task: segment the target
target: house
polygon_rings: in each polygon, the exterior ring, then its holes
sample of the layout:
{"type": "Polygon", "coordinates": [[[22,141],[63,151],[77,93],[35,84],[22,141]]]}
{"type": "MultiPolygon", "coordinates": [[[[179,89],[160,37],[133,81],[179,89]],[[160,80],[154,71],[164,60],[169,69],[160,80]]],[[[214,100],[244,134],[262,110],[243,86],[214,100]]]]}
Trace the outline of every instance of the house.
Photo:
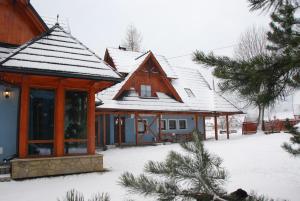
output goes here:
{"type": "Polygon", "coordinates": [[[103,170],[102,161],[102,155],[95,155],[95,94],[121,80],[119,73],[105,62],[57,23],[50,29],[27,0],[7,0],[0,3],[0,23],[1,29],[0,34],[1,50],[0,71],[0,123],[1,127],[0,144],[0,160],[12,158],[12,178],[16,179],[42,176],[66,174],[84,172],[99,171],[103,170]]]}
{"type": "MultiPolygon", "coordinates": [[[[215,125],[217,124],[217,117],[224,115],[228,121],[228,115],[240,114],[242,112],[218,93],[211,89],[209,85],[201,74],[197,69],[176,67],[170,65],[164,56],[154,54],[150,51],[146,52],[138,52],[128,51],[123,48],[107,48],[105,53],[104,60],[124,76],[123,81],[97,94],[99,105],[96,109],[96,133],[97,138],[96,143],[99,147],[112,144],[125,145],[136,145],[173,140],[183,140],[191,138],[191,132],[195,129],[202,133],[204,138],[206,138],[205,123],[205,117],[214,117],[215,125]]],[[[215,129],[215,138],[218,139],[217,125],[215,129]]],[[[227,136],[229,137],[228,125],[227,127],[227,136]]]]}

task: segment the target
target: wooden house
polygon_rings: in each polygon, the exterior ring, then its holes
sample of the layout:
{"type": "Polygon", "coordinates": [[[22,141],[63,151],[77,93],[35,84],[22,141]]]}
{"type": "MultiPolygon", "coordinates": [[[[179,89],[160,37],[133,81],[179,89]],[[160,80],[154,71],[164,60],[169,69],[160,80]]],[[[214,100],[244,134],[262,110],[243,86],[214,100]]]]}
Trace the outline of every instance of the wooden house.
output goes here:
{"type": "MultiPolygon", "coordinates": [[[[97,97],[100,103],[96,110],[97,120],[96,127],[97,145],[100,146],[113,144],[124,145],[136,145],[167,141],[178,141],[190,139],[192,130],[197,129],[206,139],[205,124],[205,117],[213,117],[217,122],[217,117],[222,115],[226,116],[228,121],[228,115],[243,113],[232,104],[212,89],[201,74],[197,69],[174,67],[170,65],[164,56],[154,54],[150,51],[145,53],[139,52],[128,51],[123,48],[108,48],[105,53],[104,60],[108,63],[124,76],[123,81],[99,93],[97,97]]],[[[215,129],[215,138],[218,139],[217,126],[215,129]]],[[[227,135],[229,139],[228,125],[227,127],[227,135]]]]}
{"type": "Polygon", "coordinates": [[[0,133],[0,160],[13,158],[12,163],[12,178],[18,178],[35,177],[49,175],[54,175],[83,172],[102,171],[102,156],[95,154],[95,94],[119,81],[120,77],[118,73],[89,49],[58,24],[50,28],[46,25],[27,0],[7,0],[0,3],[0,39],[1,45],[0,50],[1,54],[0,67],[0,133]],[[79,159],[83,163],[76,163],[79,159]]]}

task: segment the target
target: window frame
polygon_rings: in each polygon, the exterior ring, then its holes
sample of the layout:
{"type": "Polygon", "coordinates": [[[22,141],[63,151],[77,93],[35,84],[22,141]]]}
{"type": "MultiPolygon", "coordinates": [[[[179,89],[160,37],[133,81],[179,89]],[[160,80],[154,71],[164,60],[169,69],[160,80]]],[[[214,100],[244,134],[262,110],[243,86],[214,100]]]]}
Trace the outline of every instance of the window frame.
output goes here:
{"type": "Polygon", "coordinates": [[[138,134],[145,134],[147,132],[148,120],[146,119],[138,119],[138,127],[137,131],[138,129],[138,134]],[[139,123],[143,123],[144,130],[142,131],[139,130],[139,123]]]}
{"type": "Polygon", "coordinates": [[[189,98],[190,97],[191,98],[195,98],[196,97],[192,90],[189,88],[184,88],[185,91],[189,98]]]}
{"type": "Polygon", "coordinates": [[[177,130],[177,126],[178,128],[177,123],[177,119],[168,119],[168,130],[177,130]],[[175,121],[175,129],[170,128],[170,121],[175,121]]]}
{"type": "Polygon", "coordinates": [[[178,119],[178,129],[181,130],[187,130],[188,128],[187,119],[178,119]],[[184,121],[185,123],[185,128],[180,128],[180,121],[184,121]]]}
{"type": "Polygon", "coordinates": [[[144,98],[151,98],[152,96],[152,86],[149,84],[141,84],[140,87],[140,96],[144,98]],[[144,88],[145,90],[145,91],[143,90],[144,88]],[[149,92],[150,94],[147,93],[149,92]],[[149,89],[151,90],[148,90],[149,89]],[[144,92],[146,93],[143,93],[144,92]]]}
{"type": "MultiPolygon", "coordinates": [[[[70,88],[66,88],[64,91],[65,96],[64,101],[64,114],[65,118],[66,118],[66,113],[65,115],[66,109],[66,96],[67,92],[82,92],[86,93],[86,132],[85,136],[86,135],[84,139],[82,138],[77,138],[79,139],[73,138],[66,138],[66,131],[64,127],[64,154],[64,155],[68,156],[77,155],[84,155],[88,154],[88,120],[89,108],[88,110],[89,104],[89,92],[86,90],[79,90],[70,88]],[[69,143],[79,143],[86,144],[86,153],[67,153],[66,150],[66,144],[69,143]]],[[[66,119],[65,119],[64,120],[64,125],[65,127],[66,121],[66,119]]]]}
{"type": "Polygon", "coordinates": [[[161,119],[161,123],[160,121],[161,125],[161,127],[160,127],[162,131],[164,131],[168,130],[168,120],[166,119],[161,119]],[[165,128],[163,130],[162,126],[162,123],[164,120],[165,124],[165,128]]]}
{"type": "MultiPolygon", "coordinates": [[[[49,157],[54,156],[55,150],[56,148],[54,143],[55,143],[56,134],[55,133],[55,119],[56,101],[56,89],[48,87],[37,87],[33,86],[29,88],[29,99],[30,99],[31,94],[32,89],[33,90],[44,91],[49,91],[54,92],[54,96],[53,99],[54,101],[53,106],[54,104],[53,113],[53,120],[54,126],[53,135],[53,139],[39,140],[41,139],[30,139],[30,118],[29,116],[28,123],[28,129],[27,138],[28,136],[27,145],[27,149],[28,149],[27,153],[29,157],[37,157],[35,158],[42,157],[49,157]],[[31,154],[29,153],[29,149],[30,145],[34,145],[35,144],[52,144],[52,153],[50,154],[43,154],[39,155],[35,154],[31,154]]],[[[29,100],[29,106],[28,104],[29,110],[29,114],[30,116],[31,108],[30,110],[31,104],[31,100],[29,100]]]]}

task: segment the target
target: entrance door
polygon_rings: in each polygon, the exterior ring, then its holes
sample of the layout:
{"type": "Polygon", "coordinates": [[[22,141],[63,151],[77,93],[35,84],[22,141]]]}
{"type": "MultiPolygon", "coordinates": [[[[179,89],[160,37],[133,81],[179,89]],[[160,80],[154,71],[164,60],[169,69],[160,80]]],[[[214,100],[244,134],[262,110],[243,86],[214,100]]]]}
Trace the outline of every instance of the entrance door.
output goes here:
{"type": "Polygon", "coordinates": [[[121,134],[121,143],[125,143],[125,117],[120,117],[120,121],[118,117],[114,117],[114,140],[115,144],[118,144],[120,140],[120,136],[121,134]],[[119,123],[121,128],[121,132],[119,134],[119,123]]]}

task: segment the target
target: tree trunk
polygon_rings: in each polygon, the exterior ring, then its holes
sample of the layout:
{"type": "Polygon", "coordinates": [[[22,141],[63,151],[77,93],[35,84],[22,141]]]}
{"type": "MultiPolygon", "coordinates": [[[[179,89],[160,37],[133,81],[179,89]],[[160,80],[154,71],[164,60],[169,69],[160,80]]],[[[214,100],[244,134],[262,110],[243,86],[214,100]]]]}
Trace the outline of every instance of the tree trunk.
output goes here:
{"type": "Polygon", "coordinates": [[[265,129],[264,117],[265,111],[265,106],[262,106],[261,117],[261,130],[264,131],[265,129]]]}
{"type": "Polygon", "coordinates": [[[261,120],[262,106],[260,105],[258,105],[259,114],[257,120],[257,131],[262,131],[261,126],[261,120]]]}

